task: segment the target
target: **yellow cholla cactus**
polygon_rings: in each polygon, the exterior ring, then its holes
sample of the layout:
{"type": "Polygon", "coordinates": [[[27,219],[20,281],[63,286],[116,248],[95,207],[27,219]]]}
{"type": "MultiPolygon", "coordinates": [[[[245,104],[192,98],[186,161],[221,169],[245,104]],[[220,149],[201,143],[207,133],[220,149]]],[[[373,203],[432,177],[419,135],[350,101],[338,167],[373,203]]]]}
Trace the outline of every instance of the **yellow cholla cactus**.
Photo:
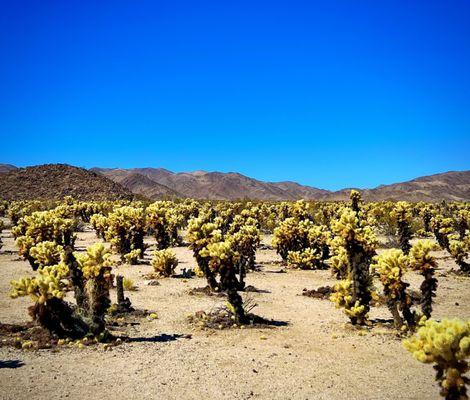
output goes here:
{"type": "Polygon", "coordinates": [[[377,247],[378,241],[372,227],[367,222],[362,219],[352,210],[348,208],[342,208],[339,219],[332,223],[332,230],[335,235],[341,238],[345,242],[350,242],[355,241],[360,243],[367,252],[373,253],[377,247]]]}
{"type": "Polygon", "coordinates": [[[110,251],[101,243],[95,243],[87,248],[85,253],[74,253],[75,256],[85,279],[91,279],[99,276],[102,272],[104,277],[109,277],[113,264],[110,251]]]}
{"type": "Polygon", "coordinates": [[[33,301],[39,304],[43,304],[48,300],[54,297],[61,299],[65,296],[65,291],[68,285],[66,278],[69,272],[67,265],[61,263],[57,265],[45,267],[38,270],[38,276],[31,278],[29,277],[21,279],[17,281],[11,281],[12,289],[9,295],[13,298],[21,297],[29,295],[33,301]]]}
{"type": "Polygon", "coordinates": [[[35,260],[36,264],[40,267],[55,265],[59,263],[64,253],[62,246],[58,245],[54,242],[50,241],[41,242],[30,248],[29,253],[31,257],[35,260]]]}
{"type": "Polygon", "coordinates": [[[435,257],[430,254],[431,252],[439,249],[438,245],[430,240],[419,240],[411,247],[409,255],[409,264],[411,268],[418,271],[423,272],[427,271],[431,269],[433,270],[437,267],[437,263],[435,257]]]}
{"type": "Polygon", "coordinates": [[[172,250],[168,249],[158,250],[154,252],[151,264],[153,267],[155,272],[159,275],[164,277],[168,277],[172,275],[178,264],[178,260],[175,254],[172,250]]]}
{"type": "Polygon", "coordinates": [[[299,251],[290,251],[288,254],[288,261],[289,265],[296,267],[294,268],[307,269],[315,269],[321,261],[321,254],[315,249],[309,248],[299,251]]]}
{"type": "Polygon", "coordinates": [[[140,249],[135,249],[133,250],[132,250],[128,253],[124,255],[124,258],[125,262],[131,265],[133,265],[137,264],[139,259],[141,258],[142,250],[140,249]]]}
{"type": "Polygon", "coordinates": [[[412,353],[414,358],[423,363],[434,363],[436,371],[436,380],[440,383],[441,389],[441,395],[447,399],[464,399],[468,398],[466,394],[466,385],[469,379],[464,376],[468,369],[468,359],[470,356],[470,320],[464,321],[457,319],[444,319],[440,322],[431,319],[426,321],[422,327],[420,327],[415,336],[403,342],[405,348],[412,353]]]}
{"type": "Polygon", "coordinates": [[[405,256],[402,250],[394,249],[390,249],[376,256],[375,256],[371,265],[371,268],[378,273],[381,283],[387,288],[390,293],[390,296],[394,297],[398,297],[403,289],[403,283],[402,279],[408,265],[409,260],[407,256],[405,256]]]}
{"type": "Polygon", "coordinates": [[[357,301],[353,302],[351,291],[352,281],[348,279],[340,281],[334,285],[333,292],[330,297],[330,300],[335,303],[337,308],[343,308],[344,313],[349,317],[352,317],[357,319],[359,323],[364,322],[367,318],[366,306],[362,305],[357,301]]]}

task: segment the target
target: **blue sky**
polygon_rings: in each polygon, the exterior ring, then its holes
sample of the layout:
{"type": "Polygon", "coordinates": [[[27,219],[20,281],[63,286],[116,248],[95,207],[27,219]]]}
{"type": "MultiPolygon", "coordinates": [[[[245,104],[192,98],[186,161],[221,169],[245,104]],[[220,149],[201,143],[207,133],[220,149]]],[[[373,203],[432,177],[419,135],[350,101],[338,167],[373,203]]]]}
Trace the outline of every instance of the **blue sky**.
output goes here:
{"type": "Polygon", "coordinates": [[[0,23],[0,161],[21,166],[44,163],[61,162],[87,167],[164,167],[174,171],[199,170],[235,171],[267,181],[293,180],[322,188],[370,187],[443,171],[470,169],[470,1],[457,1],[217,1],[17,1],[1,2],[0,23]]]}

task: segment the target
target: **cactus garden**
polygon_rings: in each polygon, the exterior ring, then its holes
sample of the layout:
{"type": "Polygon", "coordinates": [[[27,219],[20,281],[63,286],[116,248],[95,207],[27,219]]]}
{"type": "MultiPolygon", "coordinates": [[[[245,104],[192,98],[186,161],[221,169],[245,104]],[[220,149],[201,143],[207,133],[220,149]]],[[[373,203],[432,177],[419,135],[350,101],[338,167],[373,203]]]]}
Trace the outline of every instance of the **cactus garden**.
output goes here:
{"type": "Polygon", "coordinates": [[[30,399],[61,395],[76,398],[72,382],[77,376],[90,382],[80,393],[80,397],[95,390],[121,399],[131,395],[128,389],[137,385],[149,395],[170,398],[189,389],[200,397],[224,396],[224,389],[207,387],[223,377],[237,386],[238,398],[374,398],[376,392],[384,399],[427,398],[466,399],[468,391],[470,292],[468,203],[448,203],[451,212],[444,215],[441,205],[420,203],[363,202],[360,192],[352,191],[348,202],[216,202],[187,200],[180,202],[80,202],[71,198],[41,206],[36,202],[4,202],[3,209],[0,257],[0,357],[2,365],[9,362],[25,364],[16,370],[0,367],[0,379],[8,384],[6,398],[27,398],[22,382],[32,378],[30,399]],[[278,375],[298,385],[279,382],[278,375]],[[61,384],[54,377],[61,368],[61,384]]]}

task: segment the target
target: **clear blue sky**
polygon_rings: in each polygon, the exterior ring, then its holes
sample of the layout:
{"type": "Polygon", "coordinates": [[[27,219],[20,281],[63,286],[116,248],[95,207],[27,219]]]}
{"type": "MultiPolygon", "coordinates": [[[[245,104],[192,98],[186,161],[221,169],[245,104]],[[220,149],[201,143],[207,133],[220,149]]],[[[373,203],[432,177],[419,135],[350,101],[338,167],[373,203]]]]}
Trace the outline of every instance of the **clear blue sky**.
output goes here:
{"type": "Polygon", "coordinates": [[[157,1],[27,1],[1,1],[0,20],[0,161],[21,166],[58,161],[85,167],[164,167],[174,171],[197,170],[235,171],[269,181],[290,180],[330,189],[352,186],[369,187],[438,172],[470,169],[470,0],[376,1],[157,1]]]}

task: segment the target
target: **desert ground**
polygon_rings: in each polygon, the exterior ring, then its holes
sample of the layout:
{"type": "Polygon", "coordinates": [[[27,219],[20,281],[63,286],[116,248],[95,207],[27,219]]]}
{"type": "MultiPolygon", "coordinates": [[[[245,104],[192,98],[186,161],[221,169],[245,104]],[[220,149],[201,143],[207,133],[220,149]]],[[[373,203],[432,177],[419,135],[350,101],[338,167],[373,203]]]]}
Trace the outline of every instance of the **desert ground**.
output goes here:
{"type": "MultiPolygon", "coordinates": [[[[134,280],[138,290],[127,293],[135,308],[158,313],[158,318],[153,320],[143,317],[134,325],[129,325],[124,333],[131,339],[107,352],[100,344],[83,349],[63,347],[33,351],[0,346],[0,399],[7,399],[195,399],[417,399],[437,399],[439,391],[432,366],[418,363],[402,346],[401,340],[387,324],[376,324],[366,329],[353,329],[346,316],[329,301],[302,296],[302,290],[335,284],[330,271],[304,271],[287,269],[287,273],[274,273],[280,269],[280,259],[273,249],[265,249],[257,251],[257,262],[261,270],[248,273],[246,282],[264,292],[242,294],[253,298],[258,306],[252,311],[258,315],[277,321],[279,326],[261,328],[201,330],[188,321],[187,315],[201,310],[208,311],[224,304],[224,297],[188,294],[190,289],[206,286],[203,278],[165,278],[159,280],[160,285],[150,286],[143,275],[153,272],[149,262],[152,246],[147,252],[147,263],[134,266],[121,265],[113,271],[134,280]]],[[[19,258],[10,232],[7,228],[2,234],[4,246],[0,254],[0,322],[11,324],[26,323],[29,319],[27,308],[31,303],[29,298],[9,299],[10,281],[32,273],[29,264],[19,258]]],[[[470,314],[470,279],[448,272],[457,266],[442,252],[437,252],[439,263],[439,285],[433,314],[434,318],[453,317],[468,318],[470,314]]],[[[173,249],[178,256],[180,268],[195,268],[195,261],[190,250],[184,246],[173,249]]],[[[78,233],[77,246],[79,250],[98,240],[90,229],[78,233]]],[[[390,319],[389,311],[383,306],[371,308],[371,320],[390,319]]],[[[410,272],[406,278],[417,289],[421,281],[420,276],[410,272]]],[[[266,235],[264,242],[269,245],[271,239],[266,235]]]]}

